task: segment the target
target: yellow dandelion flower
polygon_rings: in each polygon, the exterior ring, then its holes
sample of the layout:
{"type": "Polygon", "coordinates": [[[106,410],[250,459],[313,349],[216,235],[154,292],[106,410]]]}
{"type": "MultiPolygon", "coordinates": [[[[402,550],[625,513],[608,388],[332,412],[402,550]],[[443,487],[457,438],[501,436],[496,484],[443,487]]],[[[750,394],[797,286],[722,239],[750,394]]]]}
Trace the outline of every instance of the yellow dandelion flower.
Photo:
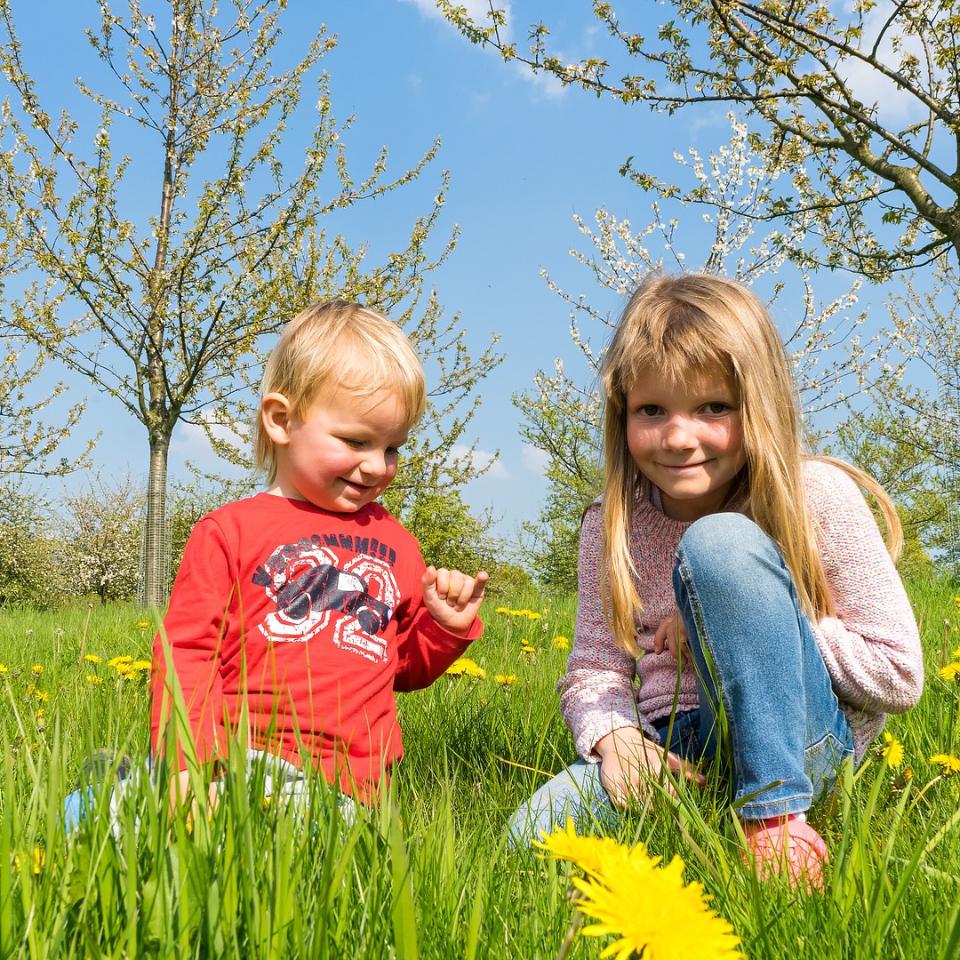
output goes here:
{"type": "Polygon", "coordinates": [[[494,612],[500,614],[509,615],[513,613],[513,612],[510,608],[504,607],[496,607],[494,612]]]}
{"type": "Polygon", "coordinates": [[[728,960],[745,957],[739,947],[740,941],[730,924],[709,907],[707,898],[701,883],[683,883],[683,861],[677,856],[665,867],[659,867],[658,858],[634,857],[616,864],[614,869],[605,869],[602,877],[574,878],[573,883],[582,896],[575,903],[580,912],[597,921],[583,928],[583,935],[596,937],[613,936],[618,938],[600,953],[600,958],[613,957],[622,960],[641,955],[649,960],[677,960],[694,956],[701,960],[728,960]],[[656,904],[658,909],[638,909],[638,904],[656,904]]]}
{"type": "Polygon", "coordinates": [[[36,719],[41,721],[45,715],[45,711],[43,707],[41,707],[36,710],[36,719]]]}
{"type": "Polygon", "coordinates": [[[463,675],[481,679],[485,679],[487,675],[486,671],[473,660],[467,657],[462,657],[455,660],[445,672],[453,676],[458,676],[463,675]]]}
{"type": "Polygon", "coordinates": [[[521,646],[521,652],[525,654],[536,654],[536,648],[525,641],[521,646]]]}
{"type": "Polygon", "coordinates": [[[9,671],[8,667],[4,664],[5,663],[0,662],[0,674],[8,673],[9,671]]]}
{"type": "Polygon", "coordinates": [[[107,662],[107,666],[114,668],[117,668],[121,665],[129,664],[133,662],[134,657],[127,655],[121,655],[110,658],[107,662]]]}
{"type": "Polygon", "coordinates": [[[527,618],[532,621],[537,621],[542,619],[542,615],[541,613],[529,610],[525,610],[524,613],[527,618]]]}
{"type": "Polygon", "coordinates": [[[881,750],[881,755],[889,768],[894,769],[902,765],[904,758],[904,748],[902,743],[895,737],[887,731],[883,731],[883,735],[884,745],[881,750]]]}
{"type": "Polygon", "coordinates": [[[150,621],[146,620],[142,620],[137,622],[137,627],[141,629],[147,629],[151,627],[150,621]]]}
{"type": "Polygon", "coordinates": [[[953,597],[953,600],[956,606],[960,609],[960,595],[953,597]]]}
{"type": "Polygon", "coordinates": [[[35,664],[31,666],[31,673],[37,676],[41,675],[44,671],[44,666],[41,664],[35,664]]]}
{"type": "MultiPolygon", "coordinates": [[[[45,852],[43,848],[39,847],[34,847],[32,855],[32,871],[34,875],[39,875],[43,870],[45,863],[45,852]]],[[[18,873],[21,870],[26,856],[19,853],[15,853],[13,858],[14,866],[18,873]]]]}
{"type": "Polygon", "coordinates": [[[86,661],[94,664],[98,664],[103,662],[103,658],[96,654],[87,654],[82,658],[86,661]]]}
{"type": "Polygon", "coordinates": [[[903,790],[913,780],[913,772],[911,767],[907,766],[898,772],[894,780],[895,788],[903,790]]]}
{"type": "Polygon", "coordinates": [[[941,767],[941,775],[946,777],[960,773],[960,758],[947,754],[937,754],[930,757],[930,762],[941,767]]]}
{"type": "Polygon", "coordinates": [[[511,686],[517,683],[519,679],[515,674],[497,674],[494,679],[497,684],[501,686],[511,686]]]}
{"type": "Polygon", "coordinates": [[[960,661],[956,661],[947,664],[939,670],[939,676],[943,679],[949,682],[957,681],[960,682],[960,661]]]}
{"type": "Polygon", "coordinates": [[[564,650],[569,649],[570,643],[569,638],[563,635],[558,635],[553,638],[553,646],[557,649],[564,650]]]}
{"type": "Polygon", "coordinates": [[[40,702],[44,702],[48,701],[49,695],[47,691],[36,689],[33,694],[35,699],[40,702]]]}
{"type": "Polygon", "coordinates": [[[600,957],[615,957],[619,960],[641,955],[650,960],[674,960],[694,956],[708,960],[724,960],[744,957],[738,948],[740,942],[729,923],[709,908],[707,896],[700,883],[683,884],[683,861],[677,856],[665,867],[660,867],[660,857],[650,856],[643,844],[627,847],[608,837],[587,837],[576,834],[572,820],[568,818],[565,829],[558,828],[534,842],[544,856],[571,862],[588,876],[572,880],[580,895],[576,905],[580,911],[598,922],[585,927],[582,933],[587,936],[614,936],[618,938],[601,952],[600,957]],[[657,910],[637,909],[637,903],[657,904],[657,910]]]}
{"type": "Polygon", "coordinates": [[[150,671],[152,668],[152,664],[151,660],[142,659],[138,660],[135,660],[130,666],[132,670],[150,671]]]}
{"type": "Polygon", "coordinates": [[[102,677],[97,676],[88,674],[85,678],[86,682],[91,685],[98,685],[103,683],[102,677]]]}
{"type": "Polygon", "coordinates": [[[642,844],[638,844],[634,847],[624,847],[612,838],[604,836],[599,837],[583,836],[576,833],[573,820],[569,817],[564,828],[556,827],[551,834],[541,833],[541,840],[534,840],[532,845],[542,851],[538,856],[544,859],[548,858],[568,861],[586,873],[598,877],[612,864],[634,856],[647,857],[646,850],[642,844]]]}

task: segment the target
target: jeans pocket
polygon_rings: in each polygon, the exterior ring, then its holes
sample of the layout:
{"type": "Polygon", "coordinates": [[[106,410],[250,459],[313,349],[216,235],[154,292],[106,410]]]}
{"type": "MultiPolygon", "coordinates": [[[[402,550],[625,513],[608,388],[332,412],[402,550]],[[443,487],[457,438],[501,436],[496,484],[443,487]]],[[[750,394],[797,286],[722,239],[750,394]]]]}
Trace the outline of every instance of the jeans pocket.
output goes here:
{"type": "Polygon", "coordinates": [[[812,800],[816,799],[830,790],[844,761],[853,754],[852,748],[848,747],[834,733],[828,733],[804,751],[804,770],[812,784],[812,800]]]}

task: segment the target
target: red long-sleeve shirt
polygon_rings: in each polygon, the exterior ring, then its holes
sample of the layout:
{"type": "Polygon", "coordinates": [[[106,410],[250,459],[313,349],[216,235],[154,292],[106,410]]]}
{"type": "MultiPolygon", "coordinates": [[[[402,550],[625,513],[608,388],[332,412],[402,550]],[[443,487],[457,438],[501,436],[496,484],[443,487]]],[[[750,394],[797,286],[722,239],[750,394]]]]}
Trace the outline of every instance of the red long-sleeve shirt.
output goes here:
{"type": "Polygon", "coordinates": [[[246,695],[249,744],[299,764],[305,749],[330,781],[364,799],[381,775],[403,753],[394,692],[422,688],[436,679],[483,629],[478,619],[465,638],[450,633],[434,621],[423,605],[421,582],[424,566],[416,539],[376,502],[354,513],[332,513],[306,503],[264,493],[220,507],[198,522],[188,541],[163,627],[154,642],[151,731],[155,753],[169,716],[168,654],[183,694],[192,736],[201,761],[225,755],[227,730],[238,728],[246,695]]]}

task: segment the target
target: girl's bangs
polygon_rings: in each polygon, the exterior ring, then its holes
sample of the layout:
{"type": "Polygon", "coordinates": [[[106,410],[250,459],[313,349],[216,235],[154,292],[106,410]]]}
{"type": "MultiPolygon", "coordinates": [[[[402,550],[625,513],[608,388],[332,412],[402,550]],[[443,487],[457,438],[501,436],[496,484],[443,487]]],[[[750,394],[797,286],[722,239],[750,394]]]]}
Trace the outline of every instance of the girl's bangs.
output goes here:
{"type": "Polygon", "coordinates": [[[622,351],[616,377],[625,392],[630,385],[653,371],[666,382],[685,384],[694,379],[721,379],[737,386],[736,365],[724,337],[715,329],[709,331],[692,324],[677,324],[668,327],[658,336],[646,336],[632,347],[622,351]]]}

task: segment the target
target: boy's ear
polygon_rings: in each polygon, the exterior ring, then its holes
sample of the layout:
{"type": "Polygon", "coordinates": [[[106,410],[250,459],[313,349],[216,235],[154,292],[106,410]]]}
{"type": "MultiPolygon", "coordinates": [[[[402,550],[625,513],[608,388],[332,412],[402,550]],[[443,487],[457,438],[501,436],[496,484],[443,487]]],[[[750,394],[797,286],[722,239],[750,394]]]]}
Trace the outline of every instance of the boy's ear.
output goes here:
{"type": "Polygon", "coordinates": [[[265,395],[261,400],[260,415],[263,428],[274,445],[285,445],[289,443],[290,433],[293,417],[290,403],[286,397],[279,393],[273,392],[265,395]]]}

